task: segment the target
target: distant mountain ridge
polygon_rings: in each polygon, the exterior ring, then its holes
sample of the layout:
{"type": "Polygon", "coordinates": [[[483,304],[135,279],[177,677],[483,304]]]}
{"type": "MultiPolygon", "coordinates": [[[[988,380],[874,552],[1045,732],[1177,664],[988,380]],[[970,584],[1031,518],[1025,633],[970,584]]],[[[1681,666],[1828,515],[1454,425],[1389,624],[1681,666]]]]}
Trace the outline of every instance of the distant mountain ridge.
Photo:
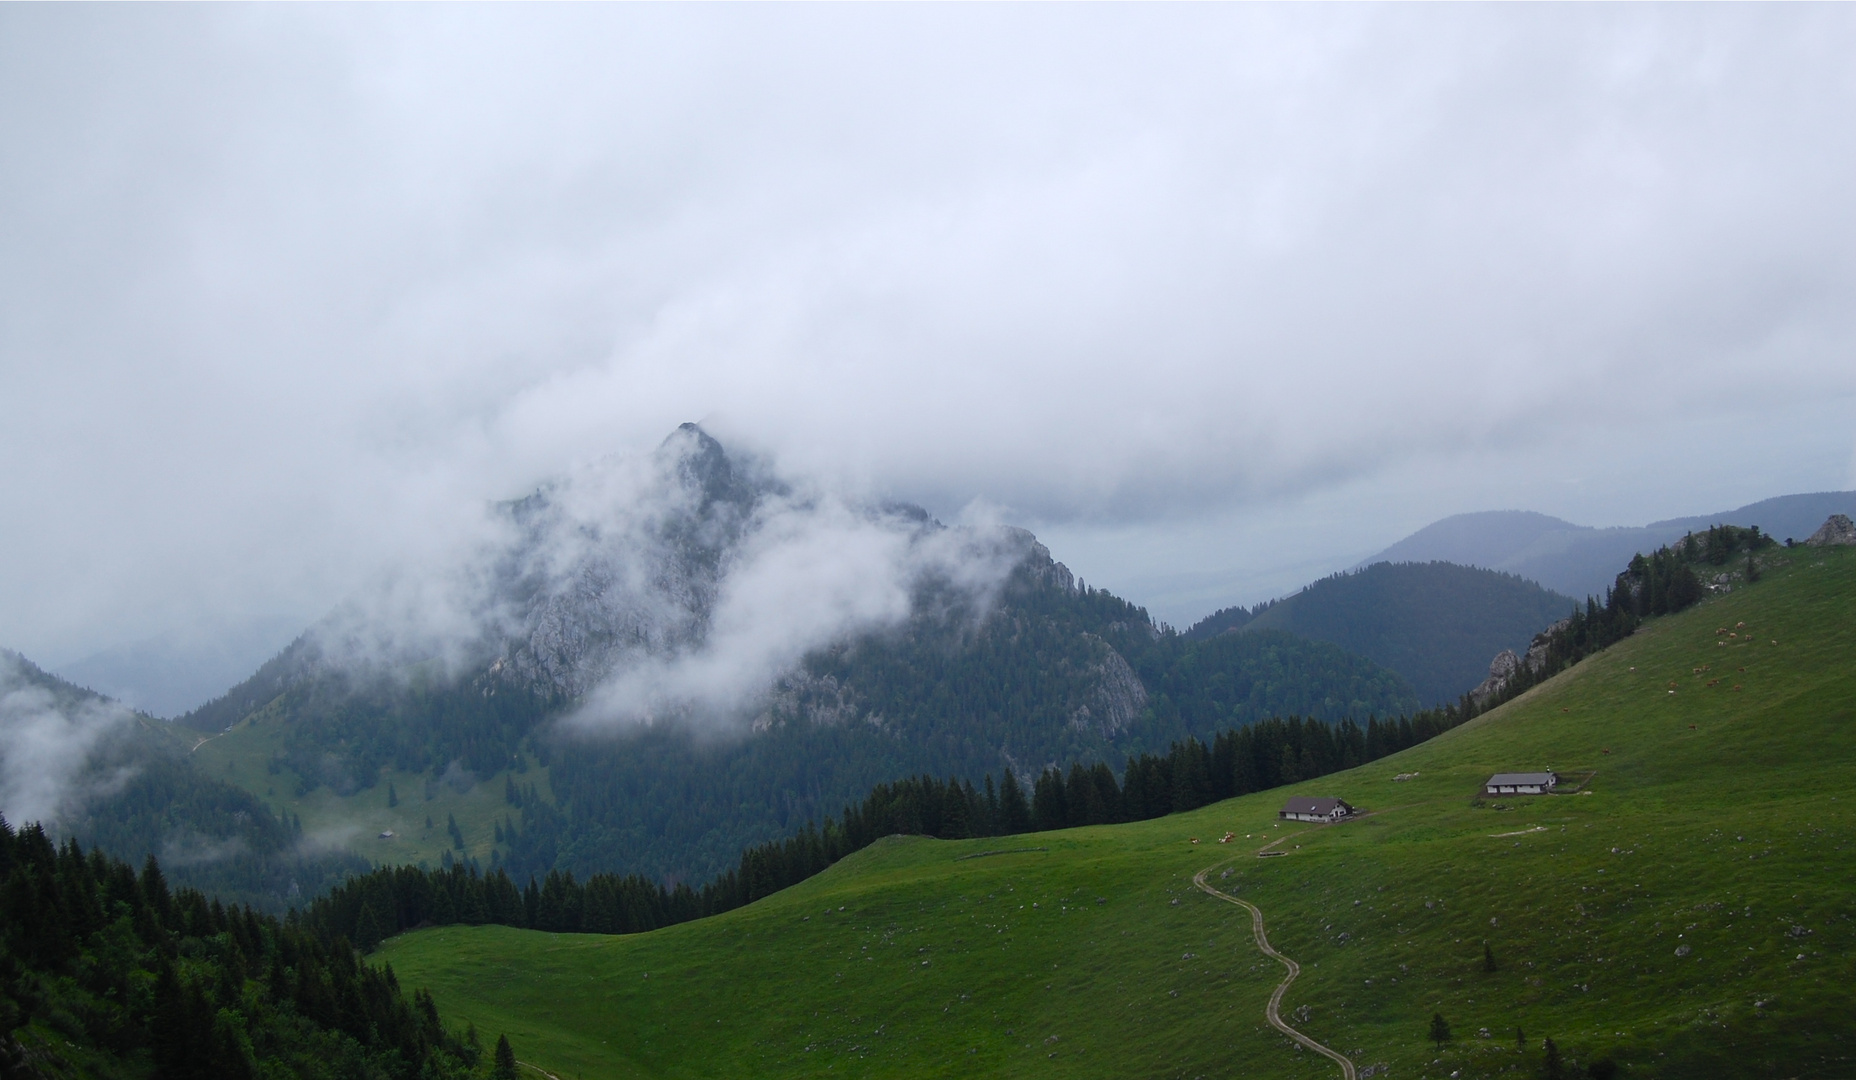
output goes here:
{"type": "Polygon", "coordinates": [[[1714,525],[1756,526],[1778,540],[1808,538],[1832,513],[1856,514],[1856,490],[1788,495],[1762,500],[1734,510],[1657,521],[1641,527],[1595,528],[1528,511],[1491,511],[1453,515],[1425,527],[1361,562],[1359,568],[1381,562],[1424,562],[1439,560],[1513,573],[1575,598],[1602,594],[1618,570],[1635,554],[1644,553],[1714,525]]]}

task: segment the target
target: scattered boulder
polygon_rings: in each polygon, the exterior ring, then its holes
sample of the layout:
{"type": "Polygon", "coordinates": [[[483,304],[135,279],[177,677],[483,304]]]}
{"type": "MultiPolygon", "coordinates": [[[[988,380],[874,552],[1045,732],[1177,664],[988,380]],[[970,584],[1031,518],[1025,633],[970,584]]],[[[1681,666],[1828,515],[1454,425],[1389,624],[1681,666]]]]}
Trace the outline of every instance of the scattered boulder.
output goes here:
{"type": "Polygon", "coordinates": [[[1856,545],[1856,525],[1848,515],[1834,514],[1829,517],[1823,526],[1805,541],[1806,545],[1815,547],[1856,545]]]}

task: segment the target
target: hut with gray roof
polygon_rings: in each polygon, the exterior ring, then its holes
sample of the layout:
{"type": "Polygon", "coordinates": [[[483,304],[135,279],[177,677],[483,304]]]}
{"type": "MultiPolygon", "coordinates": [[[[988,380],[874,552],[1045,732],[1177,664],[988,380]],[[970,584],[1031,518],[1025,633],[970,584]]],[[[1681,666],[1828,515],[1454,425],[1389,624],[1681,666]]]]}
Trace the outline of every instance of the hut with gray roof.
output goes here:
{"type": "Polygon", "coordinates": [[[1540,794],[1549,793],[1559,782],[1557,774],[1551,771],[1538,772],[1502,773],[1492,775],[1485,784],[1485,795],[1540,794]]]}
{"type": "Polygon", "coordinates": [[[1341,799],[1333,798],[1290,797],[1279,812],[1279,817],[1284,820],[1330,823],[1342,820],[1356,812],[1354,808],[1341,799]]]}

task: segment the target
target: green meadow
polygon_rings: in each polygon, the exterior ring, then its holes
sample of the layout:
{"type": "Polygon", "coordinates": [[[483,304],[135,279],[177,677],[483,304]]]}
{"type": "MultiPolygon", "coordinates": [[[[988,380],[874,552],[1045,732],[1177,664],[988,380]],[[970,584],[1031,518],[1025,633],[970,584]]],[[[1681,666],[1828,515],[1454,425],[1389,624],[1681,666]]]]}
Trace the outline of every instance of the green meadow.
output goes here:
{"type": "Polygon", "coordinates": [[[406,988],[429,987],[448,1022],[510,1037],[520,1059],[562,1078],[755,1076],[1331,1077],[1339,1068],[1268,1028],[1263,1009],[1283,970],[1254,948],[1248,913],[1194,889],[1195,872],[1263,909],[1272,943],[1304,967],[1282,1004],[1285,1018],[1374,1077],[1544,1076],[1543,1039],[1554,1040],[1572,1077],[1609,1058],[1626,1077],[1845,1077],[1856,1075],[1856,790],[1856,549],[1775,551],[1760,581],[1663,620],[1486,716],[1405,753],[1339,775],[1148,822],[968,842],[893,837],[792,888],[730,914],[632,937],[557,935],[499,927],[447,927],[400,935],[380,950],[406,988]],[[1484,800],[1479,785],[1491,772],[1549,769],[1585,783],[1576,793],[1484,800]],[[1333,827],[1279,824],[1274,813],[1288,794],[1344,797],[1367,815],[1333,827]],[[1447,1020],[1454,1038],[1440,1046],[1426,1037],[1434,1013],[1447,1020]]]}
{"type": "MultiPolygon", "coordinates": [[[[230,731],[199,742],[193,754],[204,771],[259,796],[279,814],[293,814],[301,820],[305,836],[314,844],[347,850],[377,863],[439,866],[447,848],[457,857],[469,855],[488,867],[495,844],[495,825],[507,815],[521,816],[505,799],[506,772],[480,782],[465,772],[448,782],[423,773],[383,769],[374,787],[341,797],[324,785],[301,793],[297,773],[281,764],[274,773],[270,762],[284,750],[286,729],[274,703],[236,724],[230,731]],[[462,853],[455,848],[445,826],[454,817],[466,844],[462,853]],[[389,806],[389,791],[397,796],[397,806],[389,806]]],[[[533,785],[544,800],[552,797],[547,769],[530,760],[528,769],[512,776],[518,785],[533,785]]]]}

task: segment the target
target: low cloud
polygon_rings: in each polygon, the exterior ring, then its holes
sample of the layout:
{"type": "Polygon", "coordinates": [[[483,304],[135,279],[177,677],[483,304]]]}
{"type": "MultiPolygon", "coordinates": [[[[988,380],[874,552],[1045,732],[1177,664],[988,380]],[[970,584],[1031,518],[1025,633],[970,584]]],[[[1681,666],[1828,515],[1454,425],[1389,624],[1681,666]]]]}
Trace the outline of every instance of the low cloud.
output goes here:
{"type": "MultiPolygon", "coordinates": [[[[0,534],[0,640],[55,665],[201,624],[204,649],[274,615],[309,622],[389,560],[465,567],[452,547],[481,538],[480,503],[694,419],[808,472],[944,510],[985,496],[1047,535],[1066,528],[1065,561],[1183,621],[1256,592],[1212,598],[1260,565],[1318,577],[1446,513],[1522,504],[1591,524],[1636,523],[1846,482],[1856,281],[1854,9],[1836,6],[1466,7],[318,7],[0,6],[0,177],[9,228],[0,250],[0,457],[0,500],[19,523],[0,534]]],[[[428,645],[484,620],[466,587],[413,574],[369,596],[428,645]]]]}
{"type": "Polygon", "coordinates": [[[0,813],[16,825],[32,821],[55,822],[76,812],[87,799],[120,788],[132,774],[119,769],[102,776],[89,774],[93,756],[107,737],[136,721],[131,711],[110,700],[91,698],[70,700],[31,680],[16,658],[0,652],[0,813]]]}
{"type": "Polygon", "coordinates": [[[294,850],[298,858],[312,858],[331,853],[349,850],[353,840],[369,830],[368,826],[350,822],[345,822],[324,827],[304,834],[294,850]]]}
{"type": "Polygon", "coordinates": [[[931,580],[952,585],[984,612],[1026,548],[1003,530],[929,526],[903,513],[870,513],[829,495],[803,500],[777,499],[750,522],[750,532],[721,579],[706,634],[686,648],[642,654],[604,679],[569,723],[580,728],[606,728],[676,717],[739,719],[762,704],[777,680],[795,669],[809,652],[858,636],[896,628],[911,616],[918,588],[931,580]]]}
{"type": "Polygon", "coordinates": [[[731,453],[694,426],[685,426],[652,453],[601,458],[517,501],[491,506],[479,528],[440,559],[401,569],[318,625],[311,636],[324,664],[351,671],[489,678],[539,688],[580,702],[568,725],[585,733],[674,720],[714,729],[744,720],[813,649],[902,625],[931,584],[968,619],[988,610],[1010,570],[1029,551],[1030,536],[995,524],[977,507],[967,523],[946,527],[915,507],[880,505],[819,478],[783,473],[753,454],[731,453]]]}
{"type": "Polygon", "coordinates": [[[221,838],[210,837],[189,828],[175,831],[164,838],[160,858],[162,863],[170,867],[196,866],[220,862],[243,854],[249,850],[249,846],[243,837],[235,835],[221,838]]]}

